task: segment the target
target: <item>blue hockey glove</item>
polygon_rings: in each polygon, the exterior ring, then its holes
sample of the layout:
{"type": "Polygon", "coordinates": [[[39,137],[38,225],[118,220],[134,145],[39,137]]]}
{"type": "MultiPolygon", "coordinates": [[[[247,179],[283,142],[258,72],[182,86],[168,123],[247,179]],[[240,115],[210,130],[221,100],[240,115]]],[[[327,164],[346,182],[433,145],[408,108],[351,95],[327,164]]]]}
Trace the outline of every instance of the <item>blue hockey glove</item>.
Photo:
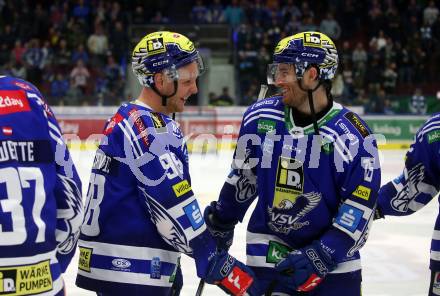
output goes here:
{"type": "Polygon", "coordinates": [[[310,291],[317,287],[327,274],[327,273],[335,269],[336,265],[332,260],[330,256],[321,246],[319,242],[315,241],[311,245],[301,249],[292,251],[287,257],[278,263],[275,267],[277,271],[281,274],[282,283],[291,289],[304,292],[310,291]]]}
{"type": "Polygon", "coordinates": [[[230,255],[224,250],[219,250],[210,260],[208,271],[204,279],[208,284],[216,284],[228,294],[237,296],[248,295],[261,295],[253,271],[248,267],[230,255]]]}
{"type": "Polygon", "coordinates": [[[234,228],[238,221],[235,221],[231,223],[225,223],[219,218],[217,214],[216,209],[217,202],[213,201],[204,211],[204,219],[208,229],[214,238],[215,239],[217,248],[223,250],[229,250],[230,246],[232,245],[234,233],[234,228]]]}

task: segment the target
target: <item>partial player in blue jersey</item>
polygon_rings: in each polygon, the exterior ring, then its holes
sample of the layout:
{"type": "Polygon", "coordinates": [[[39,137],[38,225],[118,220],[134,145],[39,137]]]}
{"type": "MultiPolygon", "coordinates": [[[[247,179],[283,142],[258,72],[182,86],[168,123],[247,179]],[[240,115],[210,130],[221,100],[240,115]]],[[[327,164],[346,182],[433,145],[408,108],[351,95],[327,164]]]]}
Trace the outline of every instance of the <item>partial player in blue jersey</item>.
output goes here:
{"type": "Polygon", "coordinates": [[[132,57],[133,70],[143,88],[137,99],[121,106],[105,127],[104,137],[96,153],[91,175],[86,204],[86,210],[79,243],[80,255],[77,286],[94,291],[101,295],[179,295],[182,284],[182,275],[179,264],[181,252],[194,258],[198,276],[210,284],[216,284],[232,295],[255,294],[257,289],[251,270],[224,251],[217,251],[215,241],[207,229],[195,195],[192,190],[189,172],[188,153],[184,138],[178,125],[170,116],[172,112],[182,112],[189,96],[197,93],[196,79],[203,70],[203,63],[191,40],[179,33],[160,31],[145,36],[135,47],[132,57]]]}
{"type": "Polygon", "coordinates": [[[79,229],[83,219],[82,210],[81,183],[66,146],[56,119],[37,88],[24,80],[0,75],[0,295],[64,295],[64,285],[62,276],[74,255],[79,234],[79,229]]]}
{"type": "MultiPolygon", "coordinates": [[[[440,113],[437,113],[427,120],[425,124],[419,129],[415,136],[414,141],[406,155],[405,162],[405,167],[401,175],[400,175],[380,188],[378,199],[377,213],[379,217],[388,216],[403,216],[412,214],[423,207],[433,199],[439,193],[440,187],[440,113]]],[[[431,244],[430,260],[431,278],[430,282],[429,295],[440,295],[440,216],[438,216],[434,228],[434,232],[431,244]]]]}
{"type": "Polygon", "coordinates": [[[232,241],[234,225],[243,218],[251,203],[258,198],[247,229],[247,264],[254,270],[261,288],[266,294],[330,296],[336,295],[361,296],[361,266],[359,250],[366,242],[373,217],[380,180],[380,171],[375,140],[365,123],[354,113],[333,101],[330,93],[331,83],[338,65],[338,56],[334,43],[324,34],[317,32],[303,32],[283,39],[278,43],[273,57],[275,63],[268,66],[268,82],[282,89],[282,95],[255,102],[244,114],[231,171],[220,193],[218,202],[214,202],[205,209],[204,216],[208,227],[217,237],[219,246],[227,248],[232,241]]]}

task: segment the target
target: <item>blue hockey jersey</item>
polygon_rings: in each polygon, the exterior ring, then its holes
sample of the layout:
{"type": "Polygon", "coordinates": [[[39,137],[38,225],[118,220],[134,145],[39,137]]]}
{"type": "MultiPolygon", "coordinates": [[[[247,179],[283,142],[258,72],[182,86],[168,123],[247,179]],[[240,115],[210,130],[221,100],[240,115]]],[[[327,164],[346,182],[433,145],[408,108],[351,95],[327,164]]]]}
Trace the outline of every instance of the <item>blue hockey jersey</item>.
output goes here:
{"type": "Polygon", "coordinates": [[[63,292],[63,281],[61,275],[66,269],[75,251],[80,227],[83,217],[82,212],[81,183],[62,137],[58,124],[50,108],[46,105],[40,92],[28,82],[10,77],[0,76],[0,295],[56,295],[63,292]]]}
{"type": "Polygon", "coordinates": [[[166,115],[154,112],[146,105],[138,101],[122,105],[105,127],[104,137],[96,153],[89,184],[84,222],[82,226],[79,244],[80,256],[77,285],[87,289],[121,295],[169,295],[181,252],[195,258],[198,276],[203,277],[206,271],[209,255],[215,251],[215,244],[206,228],[200,208],[191,188],[186,144],[177,123],[166,115]]]}
{"type": "MultiPolygon", "coordinates": [[[[395,216],[410,215],[423,207],[436,196],[440,189],[440,112],[432,116],[418,131],[415,136],[414,141],[406,155],[405,167],[401,175],[380,188],[378,200],[378,206],[384,215],[391,215],[395,216]]],[[[433,237],[431,243],[430,268],[435,271],[440,271],[440,216],[438,216],[435,224],[433,237]]]]}
{"type": "Polygon", "coordinates": [[[365,123],[354,113],[336,103],[318,120],[319,134],[315,136],[313,126],[298,127],[293,119],[292,110],[283,104],[281,97],[272,97],[253,104],[244,114],[231,171],[221,191],[218,204],[219,217],[229,223],[242,219],[253,200],[259,197],[247,228],[247,265],[252,266],[257,273],[267,275],[274,274],[269,269],[286,256],[289,251],[309,245],[315,240],[319,240],[339,266],[332,273],[339,273],[355,271],[361,268],[358,250],[366,243],[380,184],[380,172],[375,141],[365,123]]]}

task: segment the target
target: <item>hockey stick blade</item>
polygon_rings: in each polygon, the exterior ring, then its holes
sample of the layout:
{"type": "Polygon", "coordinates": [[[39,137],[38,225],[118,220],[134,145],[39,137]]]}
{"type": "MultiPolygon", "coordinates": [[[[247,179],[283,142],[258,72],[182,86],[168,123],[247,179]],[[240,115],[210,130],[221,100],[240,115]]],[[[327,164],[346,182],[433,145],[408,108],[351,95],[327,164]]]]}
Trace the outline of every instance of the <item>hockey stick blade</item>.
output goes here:
{"type": "Polygon", "coordinates": [[[205,283],[206,282],[202,279],[201,278],[195,295],[196,296],[200,296],[202,295],[205,283]]]}

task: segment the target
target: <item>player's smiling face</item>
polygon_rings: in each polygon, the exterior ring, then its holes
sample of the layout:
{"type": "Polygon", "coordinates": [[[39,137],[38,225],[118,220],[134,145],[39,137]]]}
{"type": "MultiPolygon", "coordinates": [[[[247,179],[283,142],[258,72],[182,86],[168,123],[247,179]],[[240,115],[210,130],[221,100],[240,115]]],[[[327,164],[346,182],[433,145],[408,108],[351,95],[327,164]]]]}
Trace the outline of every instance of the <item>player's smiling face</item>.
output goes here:
{"type": "MultiPolygon", "coordinates": [[[[184,106],[188,98],[192,95],[198,92],[196,81],[198,74],[198,66],[196,62],[193,62],[189,64],[178,69],[179,78],[178,81],[178,86],[176,94],[167,100],[167,110],[169,113],[180,112],[184,111],[184,106]]],[[[174,82],[170,81],[169,86],[172,90],[174,87],[174,82]]]]}
{"type": "Polygon", "coordinates": [[[276,72],[275,81],[275,85],[282,90],[283,99],[283,103],[287,105],[292,107],[296,107],[300,106],[306,102],[307,98],[307,94],[299,88],[298,82],[295,71],[295,66],[291,64],[279,64],[276,72]]]}

